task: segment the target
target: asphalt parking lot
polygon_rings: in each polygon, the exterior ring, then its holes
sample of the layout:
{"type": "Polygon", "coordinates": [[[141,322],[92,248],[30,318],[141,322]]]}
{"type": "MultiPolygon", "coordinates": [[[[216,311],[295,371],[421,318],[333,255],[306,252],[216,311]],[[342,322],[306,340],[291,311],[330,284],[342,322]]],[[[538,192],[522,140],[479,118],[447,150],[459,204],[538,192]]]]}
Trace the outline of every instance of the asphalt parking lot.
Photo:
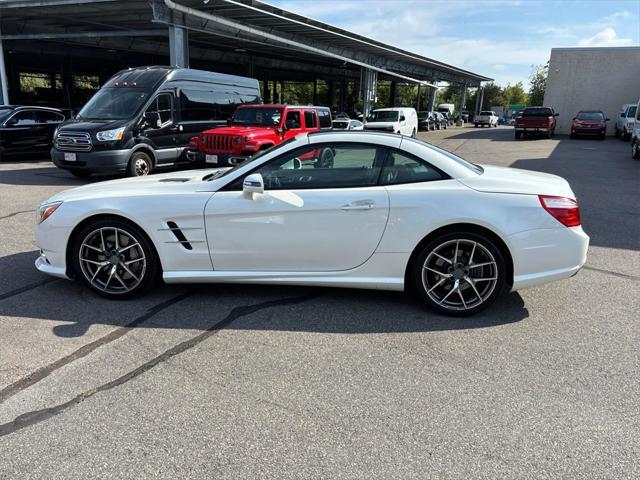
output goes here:
{"type": "Polygon", "coordinates": [[[550,139],[515,141],[511,127],[492,129],[457,128],[419,135],[472,161],[550,172],[567,177],[580,201],[584,228],[592,239],[587,265],[575,278],[508,295],[479,317],[455,319],[435,315],[404,294],[335,289],[250,286],[163,286],[140,300],[115,302],[98,298],[76,283],[48,278],[35,270],[34,209],[38,202],[58,191],[85,183],[41,160],[18,159],[0,165],[0,478],[272,478],[615,478],[640,477],[640,326],[640,163],[630,159],[629,145],[618,140],[573,140],[560,136],[550,139]]]}

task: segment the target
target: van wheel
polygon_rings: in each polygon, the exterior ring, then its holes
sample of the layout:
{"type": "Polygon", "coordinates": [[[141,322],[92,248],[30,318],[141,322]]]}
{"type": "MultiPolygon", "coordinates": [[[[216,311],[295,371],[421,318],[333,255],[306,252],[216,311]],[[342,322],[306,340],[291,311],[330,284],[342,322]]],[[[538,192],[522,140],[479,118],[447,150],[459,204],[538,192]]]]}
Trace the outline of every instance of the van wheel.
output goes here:
{"type": "Polygon", "coordinates": [[[636,160],[640,160],[640,144],[637,138],[632,141],[632,158],[636,160]]]}
{"type": "Polygon", "coordinates": [[[153,163],[149,155],[144,152],[135,152],[132,156],[129,163],[128,168],[128,172],[130,176],[139,177],[148,175],[152,171],[153,167],[153,163]]]}
{"type": "Polygon", "coordinates": [[[521,137],[521,132],[517,131],[515,133],[515,139],[520,139],[521,137]]]}

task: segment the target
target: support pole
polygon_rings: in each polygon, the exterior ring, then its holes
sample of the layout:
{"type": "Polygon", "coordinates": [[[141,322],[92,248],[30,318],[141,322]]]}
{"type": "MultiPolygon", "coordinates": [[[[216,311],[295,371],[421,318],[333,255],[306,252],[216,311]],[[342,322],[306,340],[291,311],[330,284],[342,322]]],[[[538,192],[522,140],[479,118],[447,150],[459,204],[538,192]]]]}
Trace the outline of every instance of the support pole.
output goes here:
{"type": "Polygon", "coordinates": [[[0,69],[1,97],[1,101],[3,105],[9,105],[8,86],[8,81],[5,64],[3,43],[0,39],[0,69]]]}
{"type": "Polygon", "coordinates": [[[436,97],[437,88],[433,87],[429,87],[427,109],[429,111],[433,111],[435,107],[435,103],[436,97]]]}
{"type": "Polygon", "coordinates": [[[169,26],[169,39],[170,61],[172,67],[189,68],[189,53],[188,34],[188,30],[180,27],[169,26]]]}
{"type": "Polygon", "coordinates": [[[318,105],[317,90],[317,79],[314,79],[313,84],[313,92],[312,101],[313,105],[318,105]]]}
{"type": "Polygon", "coordinates": [[[419,83],[417,86],[416,109],[416,111],[420,111],[420,102],[421,86],[419,83]]]}
{"type": "Polygon", "coordinates": [[[393,81],[391,81],[390,90],[389,107],[394,107],[396,106],[397,88],[397,82],[393,81]]]}
{"type": "Polygon", "coordinates": [[[367,118],[371,111],[376,98],[377,76],[377,71],[366,69],[362,69],[362,83],[361,87],[363,107],[363,118],[367,118]]]}
{"type": "Polygon", "coordinates": [[[270,96],[269,83],[268,79],[265,78],[263,81],[263,101],[267,103],[270,103],[270,96]]]}
{"type": "Polygon", "coordinates": [[[483,87],[479,86],[476,92],[476,99],[474,113],[476,115],[478,115],[481,109],[481,102],[482,88],[483,87]]]}

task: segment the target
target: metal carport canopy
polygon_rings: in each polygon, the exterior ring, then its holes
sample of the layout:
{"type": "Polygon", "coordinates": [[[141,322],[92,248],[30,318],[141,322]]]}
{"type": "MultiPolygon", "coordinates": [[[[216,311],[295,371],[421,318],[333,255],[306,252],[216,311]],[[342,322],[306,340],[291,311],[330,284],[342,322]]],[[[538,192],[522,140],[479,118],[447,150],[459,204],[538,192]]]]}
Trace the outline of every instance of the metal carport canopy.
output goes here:
{"type": "Polygon", "coordinates": [[[187,28],[190,32],[191,56],[207,60],[209,50],[221,51],[228,60],[261,62],[276,61],[290,69],[295,64],[308,65],[311,72],[323,69],[334,75],[340,70],[352,77],[363,67],[375,71],[384,77],[424,84],[433,84],[440,81],[476,86],[492,79],[425,57],[421,56],[273,6],[257,0],[212,0],[205,4],[202,0],[63,0],[0,0],[0,11],[2,22],[2,34],[11,40],[44,39],[112,48],[146,52],[166,49],[166,38],[162,38],[161,24],[187,28]],[[133,37],[148,37],[143,41],[126,43],[127,32],[133,37]]]}

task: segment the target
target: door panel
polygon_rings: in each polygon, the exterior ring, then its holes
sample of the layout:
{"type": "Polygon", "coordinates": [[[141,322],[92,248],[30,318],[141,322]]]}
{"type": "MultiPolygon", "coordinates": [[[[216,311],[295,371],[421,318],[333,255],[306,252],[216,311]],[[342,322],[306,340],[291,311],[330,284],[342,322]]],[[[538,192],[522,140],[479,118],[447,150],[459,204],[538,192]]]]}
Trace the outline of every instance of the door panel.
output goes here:
{"type": "Polygon", "coordinates": [[[389,210],[388,195],[384,187],[360,187],[362,188],[279,190],[267,191],[263,194],[245,194],[240,191],[222,191],[215,194],[205,208],[206,230],[214,269],[230,271],[336,271],[352,269],[364,263],[374,252],[384,232],[389,210]]]}
{"type": "Polygon", "coordinates": [[[177,156],[177,131],[173,122],[174,118],[173,109],[173,94],[162,93],[155,98],[147,108],[145,112],[154,112],[158,114],[162,123],[160,127],[153,126],[149,126],[144,129],[143,135],[152,143],[156,150],[156,155],[159,164],[174,162],[177,156]]]}

